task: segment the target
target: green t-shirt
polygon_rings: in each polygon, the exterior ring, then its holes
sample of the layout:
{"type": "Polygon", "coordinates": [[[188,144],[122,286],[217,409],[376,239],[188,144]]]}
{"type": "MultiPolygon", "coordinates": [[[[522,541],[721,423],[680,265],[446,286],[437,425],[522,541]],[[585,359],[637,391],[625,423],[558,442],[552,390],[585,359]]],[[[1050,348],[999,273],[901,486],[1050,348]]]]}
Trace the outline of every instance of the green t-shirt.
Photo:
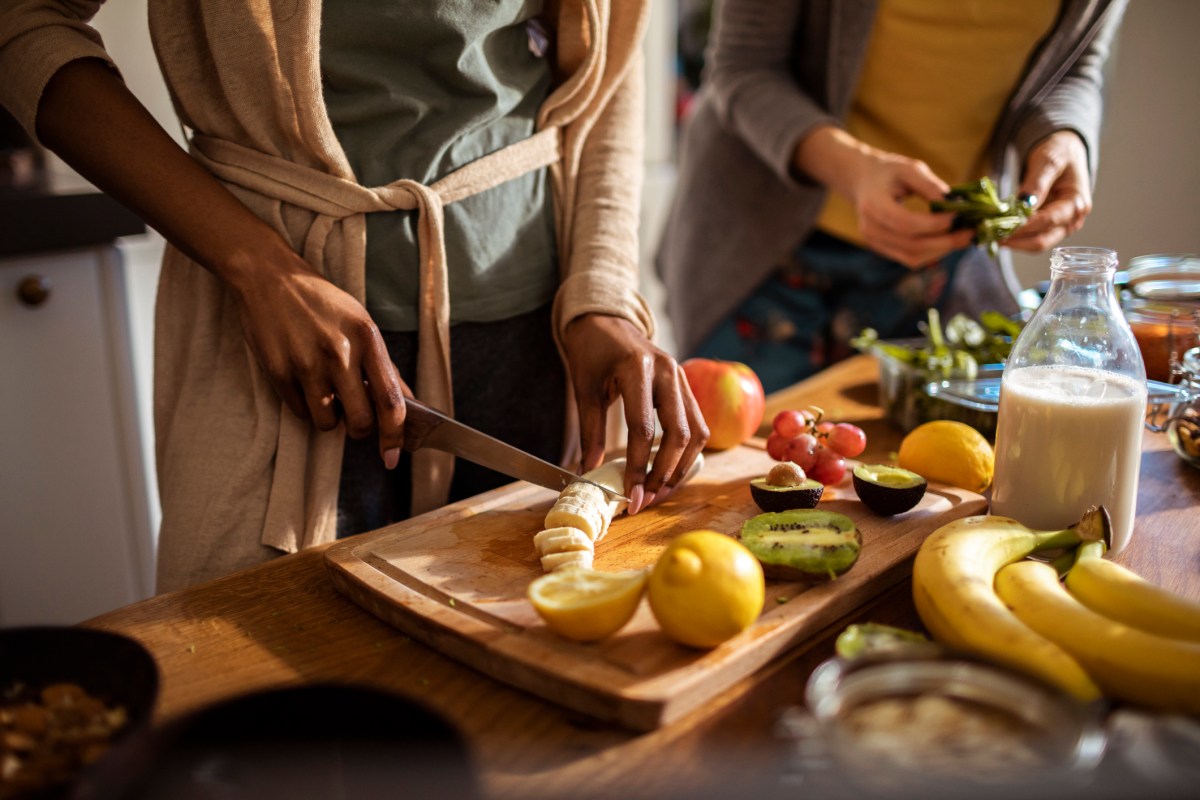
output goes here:
{"type": "MultiPolygon", "coordinates": [[[[550,64],[532,48],[526,23],[542,10],[542,0],[325,0],[322,5],[321,64],[325,101],[330,120],[359,184],[378,187],[406,177],[429,185],[464,164],[529,137],[551,81],[550,64]]],[[[546,170],[542,168],[445,207],[445,232],[452,322],[502,320],[538,308],[551,300],[558,284],[551,199],[546,170]]],[[[382,330],[415,331],[418,318],[418,255],[415,211],[377,212],[367,215],[366,308],[382,330]]]]}

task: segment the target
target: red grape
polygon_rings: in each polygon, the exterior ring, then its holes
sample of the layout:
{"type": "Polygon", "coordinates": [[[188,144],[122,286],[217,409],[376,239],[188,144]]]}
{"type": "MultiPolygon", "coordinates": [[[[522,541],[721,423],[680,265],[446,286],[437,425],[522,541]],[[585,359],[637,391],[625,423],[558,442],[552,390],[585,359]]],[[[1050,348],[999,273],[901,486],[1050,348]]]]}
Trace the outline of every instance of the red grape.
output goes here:
{"type": "Polygon", "coordinates": [[[787,461],[789,447],[791,442],[790,438],[782,436],[777,432],[773,432],[768,437],[766,443],[766,449],[769,455],[774,459],[778,461],[787,461]]]}
{"type": "Polygon", "coordinates": [[[827,434],[835,427],[833,422],[824,421],[817,424],[815,427],[816,432],[820,434],[827,434]]]}
{"type": "Polygon", "coordinates": [[[789,440],[798,436],[807,429],[807,421],[800,411],[786,409],[779,412],[773,420],[774,431],[789,440]]]}
{"type": "Polygon", "coordinates": [[[787,452],[787,460],[793,461],[804,470],[808,471],[815,461],[815,455],[818,450],[822,449],[815,437],[808,433],[804,433],[792,440],[789,444],[787,452]]]}
{"type": "Polygon", "coordinates": [[[845,462],[842,456],[826,448],[822,447],[817,449],[813,466],[806,470],[808,477],[828,486],[840,483],[846,472],[845,462]]]}
{"type": "Polygon", "coordinates": [[[838,423],[832,427],[827,436],[826,445],[831,449],[846,458],[853,458],[859,456],[866,448],[866,436],[864,431],[857,426],[847,423],[838,423]]]}
{"type": "Polygon", "coordinates": [[[806,409],[798,412],[804,421],[805,428],[808,429],[816,423],[817,419],[817,415],[810,410],[806,409]]]}

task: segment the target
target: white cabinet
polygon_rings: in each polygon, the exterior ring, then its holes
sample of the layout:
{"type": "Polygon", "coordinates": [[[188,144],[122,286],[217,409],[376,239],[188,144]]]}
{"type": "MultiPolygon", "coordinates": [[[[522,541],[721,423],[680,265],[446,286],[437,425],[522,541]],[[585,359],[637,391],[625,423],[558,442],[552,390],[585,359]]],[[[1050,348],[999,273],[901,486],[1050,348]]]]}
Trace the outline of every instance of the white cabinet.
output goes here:
{"type": "Polygon", "coordinates": [[[153,587],[153,541],[133,375],[124,270],[119,252],[110,245],[83,250],[0,260],[0,626],[46,623],[73,623],[151,595],[153,587]],[[21,281],[41,279],[50,291],[43,301],[32,305],[21,297],[21,281]]]}

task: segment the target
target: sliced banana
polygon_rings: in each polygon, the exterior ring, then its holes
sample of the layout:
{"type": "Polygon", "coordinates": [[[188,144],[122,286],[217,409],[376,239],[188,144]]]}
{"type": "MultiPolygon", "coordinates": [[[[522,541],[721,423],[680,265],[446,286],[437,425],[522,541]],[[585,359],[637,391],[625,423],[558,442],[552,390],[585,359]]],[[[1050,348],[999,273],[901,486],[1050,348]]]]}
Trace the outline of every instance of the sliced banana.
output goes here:
{"type": "Polygon", "coordinates": [[[592,542],[585,532],[577,528],[569,527],[557,527],[544,530],[535,535],[534,540],[535,547],[541,556],[567,551],[592,550],[592,542]]]}
{"type": "Polygon", "coordinates": [[[541,557],[541,563],[545,572],[550,572],[569,567],[577,567],[585,569],[592,569],[594,555],[591,550],[575,550],[549,554],[541,557]]]}
{"type": "MultiPolygon", "coordinates": [[[[545,571],[550,572],[565,566],[580,566],[591,568],[593,562],[594,544],[605,536],[613,518],[626,510],[627,501],[613,499],[596,485],[623,495],[626,458],[616,458],[581,476],[591,482],[577,481],[566,486],[544,519],[545,529],[534,536],[534,543],[545,571]]],[[[699,454],[684,480],[690,479],[700,469],[704,457],[699,454]]]]}

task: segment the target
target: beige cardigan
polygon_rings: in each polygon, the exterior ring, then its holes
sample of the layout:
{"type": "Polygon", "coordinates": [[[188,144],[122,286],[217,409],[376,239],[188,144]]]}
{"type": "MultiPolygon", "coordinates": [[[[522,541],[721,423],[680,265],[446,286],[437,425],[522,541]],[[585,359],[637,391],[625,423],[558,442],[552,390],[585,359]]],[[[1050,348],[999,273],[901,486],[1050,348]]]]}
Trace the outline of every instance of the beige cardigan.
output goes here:
{"type": "MultiPolygon", "coordinates": [[[[156,316],[154,420],[163,518],[159,544],[158,590],[176,589],[333,538],[344,433],[322,433],[289,413],[263,376],[244,340],[232,300],[213,276],[168,246],[160,279],[156,316]]],[[[218,175],[251,210],[278,230],[311,265],[361,301],[364,296],[365,211],[380,207],[422,208],[424,228],[441,213],[437,191],[418,185],[369,189],[358,186],[326,116],[319,71],[320,0],[267,0],[213,3],[150,0],[150,32],[175,108],[193,139],[193,153],[212,167],[214,150],[246,156],[218,175]],[[258,164],[283,173],[264,180],[258,164]],[[232,181],[230,171],[247,174],[232,181]]],[[[552,0],[560,81],[541,109],[537,127],[558,146],[551,168],[562,279],[554,304],[554,333],[558,337],[573,318],[592,312],[619,315],[652,335],[653,318],[637,290],[637,219],[641,178],[642,88],[639,47],[649,10],[645,0],[552,0]]],[[[88,56],[110,61],[97,34],[86,23],[104,0],[15,0],[0,12],[0,101],[33,133],[38,101],[47,82],[64,63],[88,56]]],[[[416,392],[434,394],[446,361],[435,356],[419,367],[416,392]]],[[[431,325],[445,306],[423,289],[422,311],[431,325]]],[[[487,186],[486,168],[467,181],[487,186]]],[[[445,353],[445,342],[422,345],[445,353]]]]}

